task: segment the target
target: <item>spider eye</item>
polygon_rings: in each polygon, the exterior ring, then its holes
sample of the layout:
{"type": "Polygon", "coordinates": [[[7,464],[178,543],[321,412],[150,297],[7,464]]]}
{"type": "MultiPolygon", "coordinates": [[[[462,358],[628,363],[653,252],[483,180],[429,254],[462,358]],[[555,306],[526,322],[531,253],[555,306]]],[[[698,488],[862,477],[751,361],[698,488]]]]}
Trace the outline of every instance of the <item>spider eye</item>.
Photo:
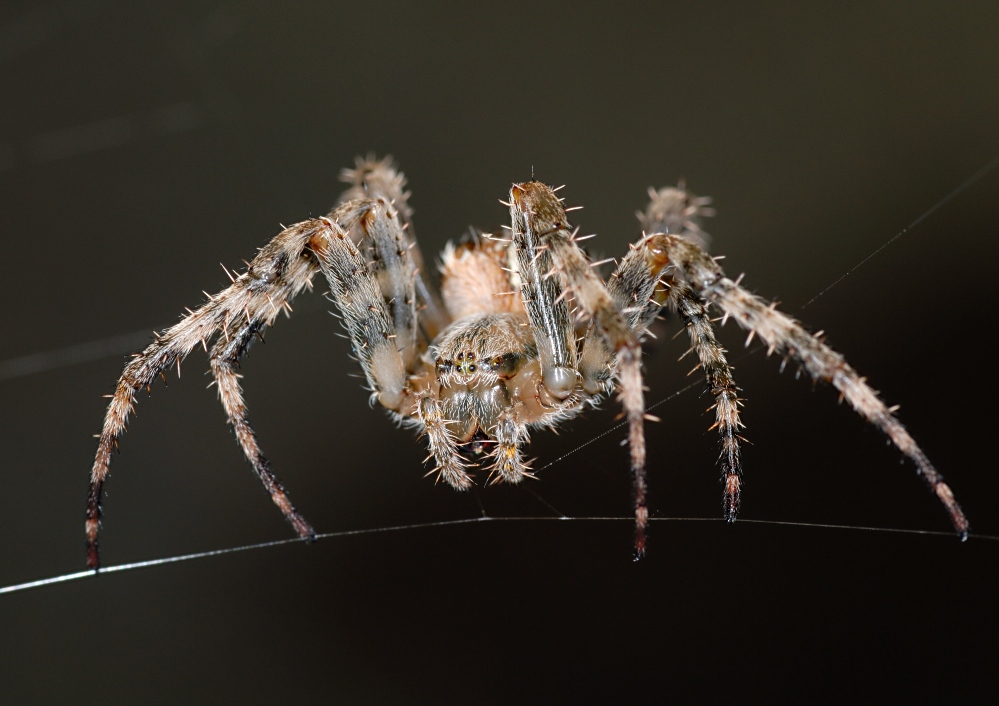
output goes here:
{"type": "Polygon", "coordinates": [[[516,372],[519,366],[520,358],[516,353],[508,353],[490,359],[486,364],[493,372],[502,377],[512,377],[516,372]]]}

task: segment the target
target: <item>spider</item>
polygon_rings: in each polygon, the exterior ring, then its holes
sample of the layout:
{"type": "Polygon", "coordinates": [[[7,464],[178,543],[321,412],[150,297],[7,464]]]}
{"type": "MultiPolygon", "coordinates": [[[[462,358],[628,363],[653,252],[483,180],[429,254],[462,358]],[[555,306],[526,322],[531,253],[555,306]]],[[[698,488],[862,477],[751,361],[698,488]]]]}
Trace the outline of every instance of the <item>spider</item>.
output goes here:
{"type": "Polygon", "coordinates": [[[102,494],[112,452],[132,410],[136,393],[201,345],[208,354],[219,396],[240,446],[267,492],[301,538],[316,539],[315,530],[296,510],[260,448],[247,416],[237,371],[240,360],[255,339],[322,271],[372,396],[399,423],[419,430],[426,438],[437,477],[459,491],[471,487],[476,466],[488,471],[487,482],[517,483],[533,476],[521,453],[532,428],[554,428],[616,391],[628,426],[635,520],[634,555],[639,559],[646,551],[645,419],[640,342],[650,323],[668,306],[684,324],[714,400],[715,423],[721,439],[720,465],[725,519],[735,521],[739,508],[742,471],[740,459],[740,397],[724,350],[716,338],[708,307],[714,307],[767,344],[768,350],[796,362],[814,378],[830,382],[860,415],[881,430],[909,460],[945,507],[960,538],[966,538],[969,524],[947,484],[893,413],[842,356],[794,320],[734,282],[705,251],[701,219],[712,214],[708,200],[678,188],[650,189],[650,204],[638,216],[645,233],[603,282],[581,246],[556,189],[534,180],[512,185],[507,203],[512,220],[507,237],[478,233],[442,253],[440,297],[430,286],[413,232],[405,178],[390,160],[367,157],[340,175],[349,187],[328,215],[289,226],[261,249],[241,275],[229,274],[232,284],[160,334],[125,366],[107,410],[91,474],[86,521],[87,564],[96,571],[100,565],[98,539],[102,494]]]}

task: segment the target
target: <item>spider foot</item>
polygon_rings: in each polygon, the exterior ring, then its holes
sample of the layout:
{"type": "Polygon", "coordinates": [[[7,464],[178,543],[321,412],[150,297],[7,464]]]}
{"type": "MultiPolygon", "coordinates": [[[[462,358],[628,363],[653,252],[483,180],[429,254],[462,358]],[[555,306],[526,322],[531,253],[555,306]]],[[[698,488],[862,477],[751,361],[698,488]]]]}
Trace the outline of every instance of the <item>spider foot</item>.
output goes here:
{"type": "Polygon", "coordinates": [[[300,515],[296,513],[292,516],[289,516],[288,519],[300,537],[310,543],[317,541],[318,535],[312,526],[300,515]]]}
{"type": "Polygon", "coordinates": [[[731,523],[736,521],[740,505],[741,489],[741,479],[738,473],[729,473],[723,479],[725,487],[723,500],[724,518],[727,522],[731,523]]]}
{"type": "Polygon", "coordinates": [[[648,521],[648,511],[647,507],[644,503],[635,507],[635,542],[633,560],[640,561],[645,557],[647,540],[646,530],[648,521]]]}

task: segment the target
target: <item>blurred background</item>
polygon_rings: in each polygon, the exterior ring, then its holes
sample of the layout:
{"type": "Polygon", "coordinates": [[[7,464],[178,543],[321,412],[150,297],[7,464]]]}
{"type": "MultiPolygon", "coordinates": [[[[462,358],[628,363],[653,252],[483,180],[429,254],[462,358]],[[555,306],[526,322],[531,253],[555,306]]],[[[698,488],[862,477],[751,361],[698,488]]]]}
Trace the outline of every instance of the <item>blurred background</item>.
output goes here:
{"type": "MultiPolygon", "coordinates": [[[[728,272],[826,336],[889,401],[953,487],[978,533],[998,535],[994,351],[999,170],[988,171],[944,206],[933,206],[999,155],[999,7],[993,2],[840,3],[824,10],[793,3],[619,3],[596,10],[513,4],[97,2],[7,0],[0,9],[0,220],[6,321],[0,339],[0,442],[5,491],[0,506],[3,586],[82,569],[85,487],[107,400],[128,353],[229,282],[218,263],[237,268],[285,224],[326,212],[339,194],[338,172],[361,153],[393,154],[409,178],[417,232],[428,260],[471,224],[492,229],[507,218],[497,199],[530,174],[564,189],[595,254],[616,257],[637,237],[646,188],[685,180],[692,191],[713,196],[719,214],[705,224],[728,272]],[[853,267],[905,229],[903,236],[857,269],[853,267]]],[[[722,522],[656,522],[646,562],[631,562],[629,522],[535,521],[447,526],[357,535],[148,569],[0,596],[0,692],[5,703],[265,703],[304,699],[346,703],[628,702],[651,697],[690,701],[979,702],[996,687],[995,541],[722,522]]],[[[478,517],[629,517],[631,496],[621,430],[546,468],[529,488],[491,487],[460,495],[423,477],[424,444],[368,406],[340,330],[319,293],[301,298],[243,363],[246,396],[263,447],[302,512],[321,532],[364,530],[478,517]]],[[[290,537],[290,531],[243,460],[197,353],[139,404],[108,483],[102,546],[106,565],[290,537]]],[[[743,518],[947,531],[947,517],[907,463],[824,386],[814,387],[760,354],[744,357],[743,335],[731,325],[722,331],[747,401],[743,518]]],[[[653,410],[664,422],[648,427],[651,506],[655,517],[716,518],[722,514],[708,399],[698,385],[653,410]]],[[[666,328],[645,361],[650,405],[689,385],[685,343],[666,328]]],[[[530,453],[543,468],[613,426],[618,411],[610,404],[554,434],[536,432],[530,453]]]]}

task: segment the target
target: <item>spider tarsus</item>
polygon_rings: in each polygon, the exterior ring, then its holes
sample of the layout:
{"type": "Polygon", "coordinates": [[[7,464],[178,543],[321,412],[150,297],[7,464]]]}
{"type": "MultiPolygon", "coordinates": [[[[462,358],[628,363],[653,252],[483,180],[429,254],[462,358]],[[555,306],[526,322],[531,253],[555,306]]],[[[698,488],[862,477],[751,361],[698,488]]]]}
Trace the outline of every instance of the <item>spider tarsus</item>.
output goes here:
{"type": "Polygon", "coordinates": [[[643,560],[646,555],[646,537],[644,531],[640,534],[636,532],[635,545],[633,556],[633,561],[637,562],[643,560]]]}
{"type": "Polygon", "coordinates": [[[88,519],[87,524],[87,539],[85,544],[87,556],[87,568],[92,570],[96,573],[100,568],[100,556],[99,545],[94,528],[99,523],[88,519]]]}
{"type": "Polygon", "coordinates": [[[724,515],[725,522],[732,523],[736,521],[740,505],[741,497],[741,478],[738,472],[726,474],[723,478],[725,487],[723,501],[724,515]]]}
{"type": "Polygon", "coordinates": [[[304,519],[299,513],[295,512],[288,515],[287,519],[301,539],[305,540],[310,543],[316,541],[318,537],[316,532],[309,522],[304,519]]]}
{"type": "Polygon", "coordinates": [[[723,516],[725,521],[730,524],[736,522],[738,517],[739,499],[738,497],[733,498],[726,495],[724,502],[724,514],[723,516]]]}

